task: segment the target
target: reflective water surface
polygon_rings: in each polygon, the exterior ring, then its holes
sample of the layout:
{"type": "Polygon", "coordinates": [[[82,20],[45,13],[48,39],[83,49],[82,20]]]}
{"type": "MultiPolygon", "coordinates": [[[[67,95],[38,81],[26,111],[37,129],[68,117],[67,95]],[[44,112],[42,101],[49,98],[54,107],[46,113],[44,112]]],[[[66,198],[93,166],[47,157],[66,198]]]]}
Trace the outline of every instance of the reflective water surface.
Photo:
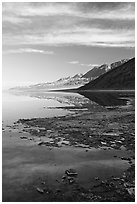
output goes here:
{"type": "Polygon", "coordinates": [[[114,107],[115,106],[124,106],[131,102],[130,101],[130,97],[134,97],[134,93],[109,93],[103,92],[105,93],[97,92],[80,92],[80,94],[76,93],[54,92],[46,92],[42,93],[40,92],[24,93],[14,92],[16,93],[9,92],[5,92],[3,93],[2,108],[2,118],[6,123],[10,123],[21,118],[45,117],[49,117],[60,116],[66,115],[70,113],[70,110],[72,114],[72,112],[71,108],[73,108],[73,111],[77,108],[81,109],[85,107],[85,108],[89,108],[91,109],[100,106],[105,107],[110,106],[114,107]]]}
{"type": "MultiPolygon", "coordinates": [[[[96,148],[94,146],[86,151],[82,146],[76,147],[68,145],[65,145],[59,148],[55,147],[39,146],[36,139],[40,140],[44,139],[41,137],[35,138],[27,132],[22,131],[15,126],[9,126],[19,119],[43,118],[47,118],[48,122],[50,118],[55,116],[53,126],[55,127],[56,122],[59,122],[59,116],[73,115],[69,125],[67,117],[58,125],[62,126],[61,133],[63,138],[63,131],[68,128],[72,132],[70,135],[72,140],[73,130],[82,126],[84,128],[89,124],[91,136],[94,131],[99,134],[101,117],[105,120],[104,114],[109,117],[109,113],[118,107],[124,110],[123,113],[130,111],[131,101],[133,106],[134,93],[119,93],[81,92],[80,94],[76,93],[55,92],[35,93],[13,93],[5,92],[3,95],[3,102],[2,106],[3,116],[3,173],[3,201],[15,202],[44,201],[46,197],[36,191],[37,186],[43,188],[42,183],[45,183],[46,187],[50,188],[55,192],[59,187],[61,179],[66,169],[73,168],[78,172],[78,180],[79,184],[85,187],[90,186],[93,180],[97,177],[101,179],[105,179],[112,176],[119,177],[129,166],[128,162],[124,160],[121,160],[121,157],[130,157],[132,154],[124,149],[123,148],[119,149],[112,148],[108,150],[105,148],[96,148]],[[76,113],[85,114],[81,120],[74,119],[76,113]],[[95,113],[97,113],[96,119],[90,117],[95,113]],[[24,137],[28,139],[20,139],[24,137]],[[99,123],[95,120],[98,119],[99,123]],[[71,126],[75,126],[72,129],[71,126]]],[[[50,124],[47,131],[47,138],[51,133],[57,140],[61,135],[55,131],[52,134],[50,124]]],[[[106,124],[111,126],[116,130],[119,136],[117,121],[109,123],[107,118],[106,124]]],[[[111,137],[117,138],[118,137],[122,137],[109,133],[105,124],[105,130],[106,138],[111,137]]],[[[102,145],[108,143],[108,141],[103,141],[102,145]]]]}

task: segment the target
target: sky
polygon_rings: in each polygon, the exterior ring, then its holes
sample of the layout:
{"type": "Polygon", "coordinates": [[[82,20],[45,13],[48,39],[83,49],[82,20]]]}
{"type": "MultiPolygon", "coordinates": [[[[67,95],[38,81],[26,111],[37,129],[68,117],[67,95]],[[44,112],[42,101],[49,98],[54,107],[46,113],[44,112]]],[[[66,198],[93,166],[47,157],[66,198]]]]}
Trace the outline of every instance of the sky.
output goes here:
{"type": "Polygon", "coordinates": [[[63,77],[72,76],[78,73],[85,73],[95,66],[106,63],[110,63],[127,58],[131,58],[135,56],[135,3],[133,2],[128,3],[120,2],[80,2],[82,3],[66,2],[57,3],[53,2],[49,3],[45,2],[4,2],[2,5],[2,55],[2,69],[3,87],[10,87],[20,85],[25,85],[46,82],[51,82],[63,77]]]}

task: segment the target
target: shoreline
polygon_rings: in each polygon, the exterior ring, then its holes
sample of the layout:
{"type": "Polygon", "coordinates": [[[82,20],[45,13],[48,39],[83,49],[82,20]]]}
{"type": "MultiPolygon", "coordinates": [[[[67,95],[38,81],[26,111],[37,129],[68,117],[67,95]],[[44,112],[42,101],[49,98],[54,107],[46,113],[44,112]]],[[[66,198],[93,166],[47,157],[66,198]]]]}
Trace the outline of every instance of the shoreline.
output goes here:
{"type": "Polygon", "coordinates": [[[53,91],[58,92],[62,92],[60,91],[65,92],[73,92],[77,93],[82,92],[128,92],[126,93],[131,92],[135,92],[135,89],[128,89],[130,90],[126,89],[119,90],[117,89],[105,89],[107,90],[103,89],[96,89],[88,90],[84,89],[86,90],[82,89],[84,90],[78,88],[76,89],[60,89],[56,90],[58,89],[54,90],[47,90],[50,92],[55,92],[53,91]]]}
{"type": "Polygon", "coordinates": [[[116,107],[116,109],[98,108],[97,113],[89,109],[86,111],[79,111],[73,115],[48,118],[41,118],[21,119],[7,130],[4,130],[3,151],[3,161],[5,161],[3,165],[3,201],[34,201],[32,202],[39,201],[48,202],[55,201],[86,201],[97,202],[108,201],[113,202],[126,201],[134,201],[134,146],[134,101],[131,101],[131,105],[124,108],[116,107]],[[67,176],[65,172],[70,169],[74,169],[78,173],[76,177],[67,176]],[[6,141],[4,141],[8,137],[8,148],[6,141]],[[9,179],[8,175],[9,170],[11,176],[9,179]]]}

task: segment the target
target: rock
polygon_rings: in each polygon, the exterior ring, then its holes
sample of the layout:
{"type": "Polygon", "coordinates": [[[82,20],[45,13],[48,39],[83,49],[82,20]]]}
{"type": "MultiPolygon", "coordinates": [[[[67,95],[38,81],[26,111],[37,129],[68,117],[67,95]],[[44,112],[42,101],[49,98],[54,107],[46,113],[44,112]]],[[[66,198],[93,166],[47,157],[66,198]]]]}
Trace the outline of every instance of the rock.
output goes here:
{"type": "Polygon", "coordinates": [[[97,177],[95,177],[95,180],[99,180],[99,178],[97,177]]]}
{"type": "Polygon", "coordinates": [[[78,175],[78,173],[73,169],[68,169],[70,170],[66,170],[65,173],[69,176],[73,177],[78,175]]]}
{"type": "Polygon", "coordinates": [[[61,192],[61,190],[60,189],[56,189],[56,192],[61,192]]]}
{"type": "Polygon", "coordinates": [[[49,143],[45,142],[41,141],[43,142],[38,143],[39,146],[46,145],[49,143]]]}
{"type": "Polygon", "coordinates": [[[135,195],[135,188],[129,188],[127,189],[128,193],[132,196],[133,195],[135,195]]]}
{"type": "Polygon", "coordinates": [[[60,183],[61,182],[57,179],[56,178],[56,182],[60,183]]]}
{"type": "Polygon", "coordinates": [[[39,193],[43,194],[44,192],[44,190],[38,187],[36,189],[39,193]]]}
{"type": "Polygon", "coordinates": [[[47,183],[44,181],[42,181],[41,184],[45,185],[47,183]]]}
{"type": "Polygon", "coordinates": [[[49,129],[48,128],[47,133],[52,133],[53,131],[49,129]]]}
{"type": "Polygon", "coordinates": [[[71,177],[69,177],[68,180],[69,180],[69,184],[72,184],[76,181],[71,177]]]}
{"type": "Polygon", "coordinates": [[[132,164],[132,161],[131,160],[127,163],[132,164]]]}
{"type": "Polygon", "coordinates": [[[104,142],[101,142],[102,145],[106,145],[108,143],[104,142]]]}
{"type": "Polygon", "coordinates": [[[66,177],[64,174],[62,177],[63,180],[67,178],[66,177]]]}
{"type": "Polygon", "coordinates": [[[117,177],[116,177],[112,179],[116,181],[119,180],[121,179],[117,177]]]}
{"type": "Polygon", "coordinates": [[[28,137],[24,136],[20,136],[21,139],[28,139],[28,137]]]}

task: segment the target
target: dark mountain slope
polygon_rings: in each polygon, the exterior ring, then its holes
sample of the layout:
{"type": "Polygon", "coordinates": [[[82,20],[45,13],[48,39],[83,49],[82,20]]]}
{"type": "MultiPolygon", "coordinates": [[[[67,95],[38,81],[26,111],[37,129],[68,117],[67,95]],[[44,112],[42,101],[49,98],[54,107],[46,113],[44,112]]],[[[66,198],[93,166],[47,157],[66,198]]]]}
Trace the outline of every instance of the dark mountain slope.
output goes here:
{"type": "Polygon", "coordinates": [[[105,65],[102,65],[98,67],[97,66],[92,69],[82,76],[85,78],[89,78],[93,79],[105,73],[106,73],[107,69],[108,69],[108,65],[107,64],[103,64],[105,65]]]}
{"type": "Polygon", "coordinates": [[[88,79],[93,80],[103,74],[114,68],[123,64],[129,60],[130,59],[122,59],[122,60],[114,62],[111,64],[103,64],[99,66],[96,66],[94,67],[82,76],[84,78],[90,78],[88,79]]]}
{"type": "Polygon", "coordinates": [[[115,68],[100,76],[96,79],[83,86],[77,89],[80,90],[116,90],[134,89],[135,89],[135,58],[132,58],[132,59],[125,63],[115,68]]]}

